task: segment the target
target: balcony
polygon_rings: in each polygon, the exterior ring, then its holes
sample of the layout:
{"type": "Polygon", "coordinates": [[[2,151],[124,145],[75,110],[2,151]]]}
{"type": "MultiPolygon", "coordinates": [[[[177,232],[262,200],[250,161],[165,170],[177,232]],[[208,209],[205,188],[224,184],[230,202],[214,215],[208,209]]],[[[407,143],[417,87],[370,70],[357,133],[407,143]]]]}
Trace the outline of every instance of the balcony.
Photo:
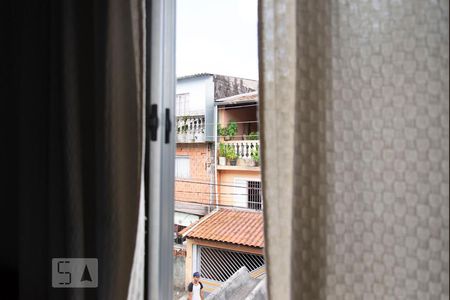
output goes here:
{"type": "Polygon", "coordinates": [[[206,135],[205,134],[205,115],[197,115],[195,116],[179,116],[176,118],[177,138],[177,143],[204,143],[206,135]]]}
{"type": "Polygon", "coordinates": [[[231,160],[224,157],[219,157],[219,161],[218,170],[240,170],[255,171],[259,171],[259,158],[260,140],[232,140],[230,141],[224,141],[220,144],[223,144],[225,148],[231,149],[235,154],[236,158],[234,162],[231,160]]]}

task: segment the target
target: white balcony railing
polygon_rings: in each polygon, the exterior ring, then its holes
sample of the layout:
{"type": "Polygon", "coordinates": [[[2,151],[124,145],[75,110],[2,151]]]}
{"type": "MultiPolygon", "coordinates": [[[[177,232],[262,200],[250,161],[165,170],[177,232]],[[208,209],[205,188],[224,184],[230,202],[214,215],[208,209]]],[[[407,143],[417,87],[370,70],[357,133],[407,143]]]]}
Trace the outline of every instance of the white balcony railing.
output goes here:
{"type": "Polygon", "coordinates": [[[231,145],[234,149],[239,158],[244,159],[249,159],[251,158],[251,154],[253,149],[258,149],[259,151],[260,144],[259,146],[260,142],[259,140],[234,140],[230,141],[223,142],[227,145],[231,145]]]}
{"type": "Polygon", "coordinates": [[[177,138],[177,143],[188,143],[201,142],[205,142],[205,115],[198,115],[196,116],[179,116],[176,118],[177,138]]]}

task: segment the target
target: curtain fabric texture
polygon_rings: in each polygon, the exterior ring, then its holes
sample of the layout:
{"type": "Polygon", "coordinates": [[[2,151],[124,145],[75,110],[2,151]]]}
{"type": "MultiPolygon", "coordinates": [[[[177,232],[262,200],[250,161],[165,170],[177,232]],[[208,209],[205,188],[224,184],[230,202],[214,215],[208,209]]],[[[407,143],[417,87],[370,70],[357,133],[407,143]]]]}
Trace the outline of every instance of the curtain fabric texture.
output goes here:
{"type": "MultiPolygon", "coordinates": [[[[17,66],[20,74],[18,90],[20,94],[20,238],[20,270],[19,287],[21,299],[127,299],[136,243],[142,179],[144,91],[143,60],[143,10],[142,1],[103,0],[99,1],[68,0],[64,1],[45,0],[24,2],[16,13],[20,27],[19,49],[17,66]],[[99,284],[97,289],[54,289],[51,285],[51,258],[97,258],[99,284]]],[[[134,282],[132,294],[139,298],[142,284],[134,282]]]]}
{"type": "Polygon", "coordinates": [[[442,299],[449,297],[449,43],[449,1],[414,0],[404,1],[354,1],[260,0],[260,46],[262,149],[265,202],[266,249],[269,296],[273,299],[442,299]]]}

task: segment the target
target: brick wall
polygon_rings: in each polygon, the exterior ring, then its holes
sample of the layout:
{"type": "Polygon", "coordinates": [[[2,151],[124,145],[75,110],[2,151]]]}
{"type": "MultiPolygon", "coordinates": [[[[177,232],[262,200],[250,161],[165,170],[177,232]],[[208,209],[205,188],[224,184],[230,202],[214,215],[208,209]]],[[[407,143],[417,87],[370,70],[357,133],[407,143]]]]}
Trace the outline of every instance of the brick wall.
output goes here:
{"type": "Polygon", "coordinates": [[[176,155],[188,156],[190,160],[190,178],[181,178],[177,180],[204,182],[205,184],[201,184],[189,182],[183,182],[175,181],[175,201],[179,200],[204,203],[208,205],[209,201],[210,185],[206,184],[209,183],[213,174],[210,165],[212,161],[211,156],[212,146],[208,147],[211,144],[203,143],[187,144],[177,144],[176,155]]]}

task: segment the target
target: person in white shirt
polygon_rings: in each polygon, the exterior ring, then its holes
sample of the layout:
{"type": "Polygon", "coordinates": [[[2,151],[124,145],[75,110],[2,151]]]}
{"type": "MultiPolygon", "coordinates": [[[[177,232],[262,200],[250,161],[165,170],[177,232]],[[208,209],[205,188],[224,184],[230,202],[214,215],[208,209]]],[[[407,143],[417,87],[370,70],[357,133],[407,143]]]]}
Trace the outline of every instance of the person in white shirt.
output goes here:
{"type": "Polygon", "coordinates": [[[200,281],[200,273],[196,271],[193,275],[193,279],[191,283],[188,286],[188,291],[189,293],[188,300],[204,300],[203,284],[200,281]]]}

